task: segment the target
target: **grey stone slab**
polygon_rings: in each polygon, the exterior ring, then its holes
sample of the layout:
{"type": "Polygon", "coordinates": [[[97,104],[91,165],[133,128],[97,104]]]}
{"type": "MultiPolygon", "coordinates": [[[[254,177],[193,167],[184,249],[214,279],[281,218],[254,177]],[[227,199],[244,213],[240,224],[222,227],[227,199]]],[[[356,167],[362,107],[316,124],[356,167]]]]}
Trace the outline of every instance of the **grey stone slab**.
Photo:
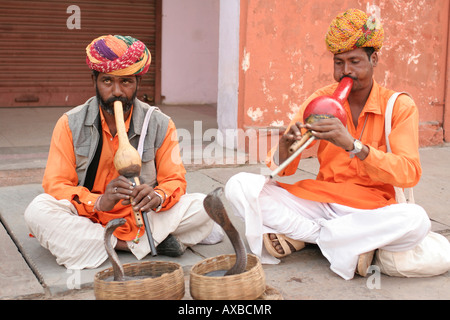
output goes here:
{"type": "Polygon", "coordinates": [[[433,148],[426,148],[420,149],[420,153],[423,172],[421,179],[416,187],[414,187],[414,194],[416,203],[422,206],[427,212],[430,218],[435,221],[446,225],[449,230],[450,228],[450,148],[446,147],[435,147],[433,148]]]}
{"type": "Polygon", "coordinates": [[[39,146],[45,146],[49,145],[54,126],[61,115],[70,109],[69,107],[62,107],[60,108],[5,108],[4,110],[0,110],[0,125],[1,131],[0,138],[0,147],[16,147],[39,146]]]}
{"type": "Polygon", "coordinates": [[[45,290],[29,267],[4,227],[0,223],[0,254],[1,258],[0,267],[0,299],[6,299],[29,298],[39,296],[44,294],[45,290]]]}

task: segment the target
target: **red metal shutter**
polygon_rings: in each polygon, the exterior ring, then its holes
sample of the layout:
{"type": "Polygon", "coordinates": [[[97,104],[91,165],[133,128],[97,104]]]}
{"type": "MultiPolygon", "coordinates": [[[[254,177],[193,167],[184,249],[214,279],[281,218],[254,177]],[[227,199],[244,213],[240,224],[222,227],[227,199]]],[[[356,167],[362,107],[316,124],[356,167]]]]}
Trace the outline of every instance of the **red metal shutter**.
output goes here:
{"type": "Polygon", "coordinates": [[[158,42],[160,38],[160,0],[137,0],[133,1],[103,0],[91,1],[87,0],[67,1],[57,0],[33,1],[1,0],[0,8],[0,107],[31,106],[75,106],[82,103],[95,94],[91,78],[91,72],[86,63],[85,47],[96,37],[107,34],[129,35],[143,41],[152,53],[152,63],[149,71],[144,77],[138,94],[138,98],[150,101],[157,100],[155,89],[159,87],[157,69],[159,53],[155,50],[160,50],[158,42]],[[76,5],[79,9],[79,21],[75,11],[67,10],[70,5],[76,5]],[[78,30],[76,22],[80,22],[78,30]]]}

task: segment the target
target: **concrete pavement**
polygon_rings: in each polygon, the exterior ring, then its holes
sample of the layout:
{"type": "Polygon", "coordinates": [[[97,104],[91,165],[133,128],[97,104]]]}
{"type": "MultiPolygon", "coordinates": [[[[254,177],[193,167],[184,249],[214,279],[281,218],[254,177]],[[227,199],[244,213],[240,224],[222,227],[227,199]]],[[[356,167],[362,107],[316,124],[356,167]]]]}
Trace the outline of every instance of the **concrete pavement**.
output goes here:
{"type": "MultiPolygon", "coordinates": [[[[56,264],[54,257],[30,236],[23,219],[23,212],[33,197],[42,192],[41,181],[52,129],[56,120],[66,108],[16,109],[0,109],[0,220],[0,299],[95,299],[92,287],[95,273],[110,266],[109,261],[94,270],[68,270],[56,264]]],[[[348,299],[371,300],[422,299],[445,300],[450,299],[450,272],[431,278],[396,278],[383,275],[379,278],[379,288],[375,288],[371,279],[357,276],[351,280],[345,281],[330,270],[328,261],[324,258],[316,246],[312,245],[287,257],[278,265],[264,265],[267,283],[279,291],[284,299],[348,299]]],[[[423,169],[422,179],[414,189],[416,202],[426,209],[432,221],[432,229],[450,238],[450,199],[448,195],[450,190],[450,145],[420,149],[423,169]]],[[[232,175],[242,171],[267,174],[267,169],[262,164],[236,164],[214,165],[217,161],[210,159],[213,164],[206,166],[198,165],[190,158],[187,167],[188,192],[208,193],[218,186],[223,186],[232,175]]],[[[172,116],[179,129],[194,130],[194,120],[202,120],[202,131],[215,127],[215,108],[211,106],[194,106],[190,108],[180,107],[167,107],[162,110],[172,116]]],[[[196,245],[179,258],[169,258],[183,266],[186,282],[186,300],[190,299],[189,290],[189,271],[192,265],[203,259],[220,254],[233,253],[229,240],[225,239],[222,243],[210,246],[196,245]]],[[[293,177],[283,178],[283,182],[314,177],[318,169],[316,159],[303,159],[301,170],[293,177]]],[[[232,214],[228,204],[224,201],[232,221],[243,235],[243,223],[232,214]]],[[[122,263],[137,262],[131,254],[120,253],[122,263]]],[[[145,258],[144,260],[170,260],[163,256],[145,258]]]]}

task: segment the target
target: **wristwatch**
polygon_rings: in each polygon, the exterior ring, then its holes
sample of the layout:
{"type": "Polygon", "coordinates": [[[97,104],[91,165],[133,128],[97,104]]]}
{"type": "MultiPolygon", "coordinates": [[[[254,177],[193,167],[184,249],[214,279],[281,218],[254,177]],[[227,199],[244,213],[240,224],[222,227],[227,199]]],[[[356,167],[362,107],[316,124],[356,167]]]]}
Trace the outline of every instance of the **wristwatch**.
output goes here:
{"type": "Polygon", "coordinates": [[[362,151],[363,147],[363,146],[362,142],[356,139],[355,139],[353,143],[354,149],[350,151],[349,151],[351,155],[353,155],[357,154],[362,151]]]}

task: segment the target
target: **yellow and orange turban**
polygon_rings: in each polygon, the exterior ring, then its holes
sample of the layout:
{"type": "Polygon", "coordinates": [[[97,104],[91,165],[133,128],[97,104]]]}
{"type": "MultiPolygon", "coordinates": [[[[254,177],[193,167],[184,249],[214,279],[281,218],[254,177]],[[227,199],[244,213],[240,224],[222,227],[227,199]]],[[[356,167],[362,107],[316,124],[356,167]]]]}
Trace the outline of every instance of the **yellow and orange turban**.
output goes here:
{"type": "Polygon", "coordinates": [[[381,50],[384,38],[384,30],[379,20],[374,16],[369,16],[361,10],[355,9],[350,9],[345,12],[338,15],[331,23],[327,32],[325,41],[328,50],[335,54],[341,53],[364,47],[373,47],[377,51],[381,50]]]}
{"type": "Polygon", "coordinates": [[[151,61],[151,55],[144,43],[130,36],[110,35],[95,38],[86,48],[86,52],[87,54],[86,61],[89,67],[93,70],[114,75],[124,76],[133,75],[143,75],[148,71],[151,61]]]}

